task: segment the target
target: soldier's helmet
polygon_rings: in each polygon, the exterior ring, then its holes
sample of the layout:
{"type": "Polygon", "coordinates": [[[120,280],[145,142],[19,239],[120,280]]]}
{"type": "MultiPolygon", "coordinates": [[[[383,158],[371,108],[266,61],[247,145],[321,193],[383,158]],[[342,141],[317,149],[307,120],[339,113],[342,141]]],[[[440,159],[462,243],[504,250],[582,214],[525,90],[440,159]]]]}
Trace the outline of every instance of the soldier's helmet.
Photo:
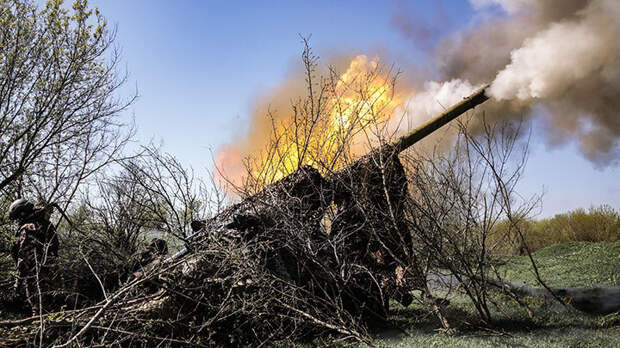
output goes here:
{"type": "Polygon", "coordinates": [[[10,206],[7,215],[10,220],[20,220],[30,215],[34,212],[34,204],[26,199],[25,198],[21,198],[14,201],[10,206]]]}

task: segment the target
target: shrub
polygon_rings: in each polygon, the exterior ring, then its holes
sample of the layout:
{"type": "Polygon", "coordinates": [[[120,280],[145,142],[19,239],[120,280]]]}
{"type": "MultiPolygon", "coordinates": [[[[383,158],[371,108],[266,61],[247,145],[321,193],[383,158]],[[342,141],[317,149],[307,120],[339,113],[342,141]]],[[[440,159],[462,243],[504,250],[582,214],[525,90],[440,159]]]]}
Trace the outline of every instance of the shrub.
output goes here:
{"type": "MultiPolygon", "coordinates": [[[[531,251],[542,249],[547,246],[555,244],[575,241],[598,242],[614,242],[620,240],[620,212],[605,204],[597,207],[591,207],[587,210],[580,208],[561,214],[557,214],[553,217],[536,220],[523,220],[519,222],[527,244],[531,251]]],[[[502,221],[495,228],[488,243],[500,244],[504,246],[494,250],[503,254],[522,254],[523,252],[520,239],[507,234],[510,225],[508,221],[502,221]]]]}

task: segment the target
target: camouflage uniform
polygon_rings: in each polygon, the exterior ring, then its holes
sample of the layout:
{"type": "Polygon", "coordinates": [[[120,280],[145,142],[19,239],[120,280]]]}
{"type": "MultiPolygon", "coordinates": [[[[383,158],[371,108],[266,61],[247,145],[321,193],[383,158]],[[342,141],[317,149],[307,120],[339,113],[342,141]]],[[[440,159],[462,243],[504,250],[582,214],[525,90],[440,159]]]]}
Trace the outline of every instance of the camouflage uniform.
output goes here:
{"type": "Polygon", "coordinates": [[[15,284],[16,291],[21,295],[31,308],[34,314],[39,312],[39,299],[43,300],[43,304],[49,304],[52,298],[52,291],[57,288],[58,273],[56,267],[56,261],[58,253],[59,243],[55,228],[49,220],[47,212],[44,208],[36,209],[30,203],[19,208],[19,214],[15,214],[15,209],[10,210],[9,217],[17,222],[20,227],[17,233],[18,239],[12,249],[12,255],[16,265],[17,273],[15,284]]]}

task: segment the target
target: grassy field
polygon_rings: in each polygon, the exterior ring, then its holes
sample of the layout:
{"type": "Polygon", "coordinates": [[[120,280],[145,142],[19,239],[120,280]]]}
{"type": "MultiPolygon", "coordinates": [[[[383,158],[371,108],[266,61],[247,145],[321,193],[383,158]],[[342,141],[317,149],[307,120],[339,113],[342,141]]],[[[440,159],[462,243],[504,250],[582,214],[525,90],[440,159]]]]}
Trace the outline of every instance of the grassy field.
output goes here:
{"type": "MultiPolygon", "coordinates": [[[[551,287],[582,287],[605,286],[620,286],[620,241],[612,243],[604,242],[593,243],[585,242],[571,242],[553,245],[537,251],[533,255],[543,280],[551,287]]],[[[536,282],[529,258],[522,256],[507,257],[507,263],[502,269],[505,273],[505,279],[522,281],[533,286],[536,282]]]]}
{"type": "MultiPolygon", "coordinates": [[[[525,299],[535,313],[531,319],[524,310],[507,298],[497,294],[494,299],[502,309],[492,308],[495,321],[493,329],[483,329],[477,319],[473,308],[463,296],[452,296],[446,313],[451,323],[457,330],[457,334],[450,336],[435,331],[440,325],[432,315],[427,315],[421,305],[413,305],[407,308],[399,307],[397,303],[392,304],[395,309],[395,322],[401,329],[377,334],[376,345],[395,347],[620,347],[620,315],[616,313],[606,316],[588,315],[534,298],[525,299]]],[[[544,280],[554,287],[571,287],[616,286],[620,285],[620,242],[604,243],[571,242],[547,247],[536,252],[534,257],[544,280]]],[[[534,286],[535,280],[528,257],[508,257],[506,265],[501,268],[509,280],[522,281],[534,286]]]]}

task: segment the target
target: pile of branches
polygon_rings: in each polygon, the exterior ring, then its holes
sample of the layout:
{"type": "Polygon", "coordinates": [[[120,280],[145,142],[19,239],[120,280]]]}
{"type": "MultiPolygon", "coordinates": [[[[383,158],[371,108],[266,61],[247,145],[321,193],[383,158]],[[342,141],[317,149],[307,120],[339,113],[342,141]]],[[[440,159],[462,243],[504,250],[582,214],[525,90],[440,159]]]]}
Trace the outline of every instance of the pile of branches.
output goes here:
{"type": "MultiPolygon", "coordinates": [[[[370,342],[369,330],[388,325],[390,296],[401,300],[408,294],[407,280],[411,257],[411,240],[401,243],[409,234],[399,230],[390,209],[401,202],[391,201],[389,194],[404,190],[401,186],[387,191],[383,189],[385,171],[377,171],[371,159],[329,180],[310,167],[302,167],[293,174],[232,206],[211,220],[206,221],[186,251],[150,267],[115,292],[107,294],[102,284],[103,301],[88,308],[32,320],[30,340],[54,343],[93,345],[97,344],[168,345],[180,342],[202,345],[251,345],[327,337],[370,342]],[[330,222],[325,219],[330,208],[336,217],[330,222]],[[363,188],[352,194],[351,187],[363,188]],[[325,224],[331,225],[329,234],[325,224]]],[[[388,175],[389,180],[407,186],[400,163],[395,156],[397,180],[388,175]]]]}
{"type": "MultiPolygon", "coordinates": [[[[194,225],[200,229],[183,252],[145,267],[138,276],[130,277],[117,291],[111,291],[101,282],[102,301],[88,307],[9,322],[0,322],[3,337],[11,337],[6,343],[68,346],[117,345],[145,346],[198,345],[254,345],[297,342],[311,339],[348,340],[371,343],[370,332],[389,326],[390,298],[404,305],[412,302],[412,289],[437,317],[445,330],[452,329],[442,312],[443,301],[431,297],[427,281],[429,272],[445,269],[459,281],[464,292],[473,301],[483,323],[489,324],[492,319],[488,303],[497,306],[489,294],[496,286],[492,276],[499,278],[488,240],[494,225],[507,210],[512,226],[519,227],[515,220],[523,213],[511,210],[510,194],[516,181],[503,181],[503,177],[516,178],[522,167],[521,161],[511,170],[506,164],[512,151],[502,151],[507,144],[513,149],[518,138],[512,130],[498,140],[492,136],[497,132],[489,130],[486,142],[463,137],[464,145],[449,157],[408,163],[417,172],[408,178],[396,152],[387,145],[326,178],[312,167],[303,166],[294,173],[233,205],[211,219],[194,225]],[[489,191],[495,194],[491,205],[485,200],[489,191]],[[477,178],[481,184],[471,185],[477,178]]],[[[500,286],[501,290],[521,304],[518,295],[500,286]]]]}

